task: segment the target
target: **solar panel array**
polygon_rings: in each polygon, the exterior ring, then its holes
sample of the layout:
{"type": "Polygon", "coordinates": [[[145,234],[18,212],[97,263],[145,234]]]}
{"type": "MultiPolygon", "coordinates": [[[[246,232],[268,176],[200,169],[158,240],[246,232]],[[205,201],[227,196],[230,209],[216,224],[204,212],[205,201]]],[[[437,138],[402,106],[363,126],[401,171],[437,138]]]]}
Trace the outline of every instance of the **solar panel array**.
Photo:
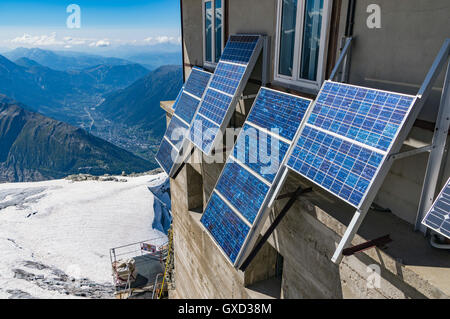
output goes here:
{"type": "Polygon", "coordinates": [[[317,97],[311,113],[295,144],[288,161],[287,166],[345,201],[358,209],[361,206],[381,166],[386,159],[415,101],[416,97],[328,81],[323,86],[317,97]]]}
{"type": "Polygon", "coordinates": [[[433,204],[430,210],[425,217],[422,222],[426,226],[432,229],[438,233],[450,239],[450,178],[433,204]]]}
{"type": "Polygon", "coordinates": [[[249,65],[252,60],[259,54],[261,37],[257,35],[233,35],[229,39],[220,60],[217,65],[212,79],[194,121],[194,127],[190,128],[189,138],[193,143],[207,155],[211,154],[216,140],[226,124],[225,122],[227,115],[234,110],[235,97],[240,94],[239,89],[247,72],[251,72],[249,65]]]}
{"type": "Polygon", "coordinates": [[[286,159],[288,150],[311,101],[307,99],[302,98],[264,88],[261,88],[243,128],[240,133],[232,153],[228,159],[201,219],[202,223],[211,235],[217,244],[234,265],[248,243],[256,233],[251,231],[258,226],[265,217],[266,206],[271,193],[274,189],[275,178],[286,159]]]}
{"type": "Polygon", "coordinates": [[[177,161],[184,142],[196,112],[211,78],[212,74],[195,67],[194,67],[188,79],[178,95],[173,107],[175,111],[167,129],[155,158],[160,165],[168,175],[170,175],[177,161]]]}

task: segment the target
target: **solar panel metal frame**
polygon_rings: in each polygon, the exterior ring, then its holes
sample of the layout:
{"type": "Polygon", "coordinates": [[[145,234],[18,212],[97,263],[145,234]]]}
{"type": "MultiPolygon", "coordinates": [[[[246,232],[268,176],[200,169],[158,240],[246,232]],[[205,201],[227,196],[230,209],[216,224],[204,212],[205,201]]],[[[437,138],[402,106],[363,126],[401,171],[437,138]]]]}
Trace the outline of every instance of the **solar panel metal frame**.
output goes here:
{"type": "MultiPolygon", "coordinates": [[[[271,183],[266,180],[266,185],[268,185],[269,189],[261,206],[258,211],[252,224],[245,219],[240,218],[249,226],[250,230],[248,232],[234,263],[230,260],[229,256],[225,253],[220,245],[201,222],[201,226],[208,234],[221,253],[223,254],[227,261],[231,263],[236,268],[238,269],[250,252],[249,248],[254,246],[259,236],[257,236],[260,232],[269,213],[270,209],[273,204],[273,199],[279,190],[280,183],[282,182],[288,170],[287,169],[286,163],[289,157],[289,150],[285,156],[282,162],[280,162],[278,171],[271,183]]],[[[263,89],[302,99],[310,102],[309,106],[302,119],[297,129],[296,134],[291,141],[287,143],[287,139],[280,136],[275,137],[278,139],[289,144],[289,148],[291,148],[299,131],[305,122],[313,104],[313,100],[311,99],[298,96],[264,87],[261,87],[258,93],[258,96],[263,89]]],[[[225,170],[225,166],[216,182],[210,197],[205,207],[205,211],[208,206],[214,193],[219,194],[215,191],[221,178],[225,170]]],[[[237,163],[232,153],[231,153],[226,162],[226,164],[231,157],[242,169],[249,170],[238,159],[237,163]]],[[[239,139],[240,135],[244,133],[243,126],[249,123],[246,119],[236,140],[236,144],[239,139]]],[[[234,206],[230,207],[228,200],[224,201],[223,199],[223,195],[220,194],[219,196],[232,211],[234,206]]],[[[255,98],[250,111],[249,116],[253,108],[258,98],[255,98]]],[[[269,134],[260,130],[256,128],[259,133],[269,134]]],[[[253,123],[249,126],[256,127],[253,123]]]]}
{"type": "MultiPolygon", "coordinates": [[[[234,34],[229,36],[229,39],[234,36],[258,36],[259,38],[256,45],[253,53],[248,63],[247,64],[235,63],[227,61],[223,61],[222,63],[241,66],[245,67],[246,69],[237,89],[228,107],[227,111],[216,135],[211,145],[210,153],[205,153],[200,146],[195,143],[195,141],[191,141],[190,134],[188,134],[188,138],[193,145],[194,145],[206,155],[209,156],[212,154],[223,135],[232,117],[235,110],[237,104],[241,97],[249,79],[259,57],[264,47],[267,42],[267,36],[260,34],[234,34]]],[[[198,114],[203,102],[205,95],[204,95],[195,115],[194,116],[194,120],[198,114]]],[[[205,93],[211,88],[208,84],[207,90],[206,88],[205,93]]],[[[225,93],[225,95],[230,96],[230,95],[220,90],[221,93],[225,93]]],[[[212,75],[210,83],[211,83],[214,75],[212,75]]],[[[219,59],[218,63],[222,62],[219,59]]]]}
{"type": "MultiPolygon", "coordinates": [[[[447,234],[441,233],[443,232],[439,230],[443,227],[438,228],[440,229],[435,228],[428,224],[426,222],[428,218],[431,214],[436,204],[441,200],[444,193],[446,189],[450,189],[450,178],[449,178],[439,194],[436,198],[428,212],[426,214],[422,221],[422,224],[428,228],[431,229],[437,233],[450,239],[450,236],[447,234]]],[[[448,220],[448,223],[450,223],[450,220],[448,220]]]]}
{"type": "MultiPolygon", "coordinates": [[[[324,87],[328,83],[334,83],[338,84],[352,87],[357,88],[374,90],[378,92],[382,92],[386,93],[395,94],[406,97],[413,98],[412,105],[399,125],[399,129],[395,136],[392,139],[392,143],[390,147],[384,153],[381,163],[384,163],[392,154],[392,149],[396,143],[397,139],[411,112],[417,100],[417,96],[410,95],[394,92],[382,90],[368,88],[360,86],[344,83],[334,82],[336,81],[327,80],[323,84],[318,96],[324,87]]],[[[372,184],[374,183],[380,170],[381,170],[382,164],[380,164],[374,174],[375,178],[371,181],[363,197],[359,206],[355,205],[333,193],[321,185],[317,184],[315,181],[304,175],[292,168],[288,166],[289,169],[307,179],[314,184],[344,201],[355,208],[360,209],[364,204],[365,199],[371,191],[372,184]]],[[[290,150],[288,156],[290,157],[292,154],[298,141],[300,138],[304,128],[306,128],[307,120],[296,138],[293,146],[290,150]]],[[[334,135],[341,139],[345,141],[346,137],[338,133],[329,132],[325,134],[334,135]]],[[[311,108],[311,112],[308,116],[308,119],[315,107],[317,99],[316,99],[313,104],[311,108]]],[[[355,144],[364,144],[364,143],[355,141],[354,145],[355,144]]],[[[372,147],[367,144],[367,148],[369,149],[372,147]]],[[[378,150],[381,154],[382,150],[378,150]]],[[[329,130],[323,130],[327,132],[329,130]]]]}
{"type": "MultiPolygon", "coordinates": [[[[165,140],[170,143],[175,150],[178,151],[178,156],[173,162],[172,167],[169,172],[166,171],[167,175],[172,178],[184,161],[184,159],[188,156],[189,150],[190,142],[187,138],[191,127],[193,122],[192,119],[191,123],[187,123],[188,128],[179,149],[174,146],[165,136],[165,133],[161,142],[160,147],[165,140]]],[[[197,67],[192,68],[201,72],[207,73],[210,77],[203,93],[202,99],[191,93],[186,91],[188,95],[200,101],[194,114],[194,118],[199,108],[208,88],[210,83],[212,79],[212,73],[209,72],[197,67]]],[[[178,103],[182,95],[185,92],[186,82],[182,87],[177,97],[176,103],[178,103]]],[[[155,155],[155,159],[159,166],[165,171],[164,167],[155,155]]],[[[172,116],[180,120],[184,123],[187,122],[178,116],[174,112],[172,116]]],[[[170,120],[169,125],[172,120],[170,120]]]]}
{"type": "MultiPolygon", "coordinates": [[[[382,90],[372,89],[382,92],[393,93],[414,98],[413,99],[412,105],[406,114],[398,131],[394,138],[391,145],[374,175],[375,177],[369,185],[365,195],[359,207],[351,206],[357,209],[331,260],[338,265],[343,257],[342,253],[344,248],[348,246],[359,228],[367,213],[376,195],[391,167],[393,162],[393,155],[399,152],[403,143],[410,131],[423,105],[424,100],[417,96],[382,90]]],[[[288,153],[287,159],[289,159],[298,141],[310,115],[316,104],[316,99],[311,106],[305,120],[300,128],[288,153]]],[[[301,174],[300,175],[331,194],[335,196],[334,194],[315,182],[301,174]]],[[[299,174],[299,173],[286,165],[287,170],[299,174]]],[[[359,88],[369,88],[345,83],[347,85],[359,88]]],[[[279,185],[280,190],[285,181],[286,175],[279,185]]],[[[330,82],[342,84],[338,82],[328,80],[323,83],[322,89],[326,82],[330,82]]]]}

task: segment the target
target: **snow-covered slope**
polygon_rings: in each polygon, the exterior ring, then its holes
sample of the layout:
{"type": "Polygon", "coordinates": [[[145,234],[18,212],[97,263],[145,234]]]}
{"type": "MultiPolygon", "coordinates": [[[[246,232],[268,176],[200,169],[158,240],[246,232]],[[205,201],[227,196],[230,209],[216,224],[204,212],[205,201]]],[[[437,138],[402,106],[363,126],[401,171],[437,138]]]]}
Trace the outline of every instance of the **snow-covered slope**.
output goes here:
{"type": "Polygon", "coordinates": [[[111,270],[109,252],[110,248],[166,235],[151,227],[154,222],[154,196],[149,189],[164,184],[167,178],[165,174],[137,177],[125,177],[127,182],[107,182],[93,181],[73,182],[66,180],[61,180],[33,183],[0,184],[0,298],[17,297],[33,297],[44,298],[84,296],[91,297],[105,297],[111,289],[111,270]],[[79,293],[84,289],[87,293],[79,293]]]}

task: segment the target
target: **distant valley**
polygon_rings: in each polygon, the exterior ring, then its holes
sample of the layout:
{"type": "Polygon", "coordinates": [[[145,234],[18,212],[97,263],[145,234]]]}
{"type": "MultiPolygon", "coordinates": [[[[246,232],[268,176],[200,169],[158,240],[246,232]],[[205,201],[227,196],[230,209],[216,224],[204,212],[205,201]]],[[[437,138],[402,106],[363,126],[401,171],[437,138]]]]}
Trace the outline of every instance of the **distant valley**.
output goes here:
{"type": "Polygon", "coordinates": [[[81,129],[46,117],[40,114],[25,110],[23,106],[3,96],[0,96],[0,182],[13,182],[34,181],[63,178],[69,174],[88,173],[96,175],[108,174],[120,174],[124,169],[128,172],[143,172],[154,168],[152,164],[124,150],[90,134],[81,129]]]}
{"type": "MultiPolygon", "coordinates": [[[[98,146],[104,143],[110,146],[102,148],[106,157],[108,151],[117,154],[124,150],[114,148],[107,141],[138,156],[131,161],[133,169],[144,168],[151,169],[157,167],[154,157],[165,129],[165,114],[158,104],[162,100],[174,100],[182,84],[182,66],[166,65],[151,71],[140,64],[123,59],[84,55],[71,57],[69,53],[62,55],[51,51],[26,49],[21,51],[17,49],[4,55],[14,58],[14,62],[0,55],[0,94],[4,95],[0,120],[4,128],[10,119],[4,117],[11,112],[10,105],[6,111],[6,97],[15,101],[14,105],[20,109],[13,112],[23,114],[27,118],[32,118],[35,126],[40,128],[39,120],[43,121],[42,126],[48,125],[50,121],[54,121],[47,132],[41,129],[28,131],[29,135],[40,131],[40,139],[33,143],[49,143],[54,128],[68,123],[66,130],[77,136],[74,141],[86,139],[98,146]],[[46,133],[49,134],[47,142],[44,137],[46,133]],[[94,136],[102,138],[96,140],[94,136]],[[142,158],[143,162],[136,161],[142,158]]],[[[60,177],[65,170],[72,172],[82,166],[90,167],[73,158],[73,168],[65,164],[47,174],[45,169],[37,173],[29,171],[21,171],[21,165],[32,162],[31,153],[28,158],[12,164],[11,158],[17,158],[17,154],[13,153],[7,165],[4,161],[0,170],[3,180],[11,181],[12,175],[17,180],[43,179],[47,176],[60,177]]],[[[115,158],[108,166],[110,171],[118,169],[120,161],[124,158],[121,154],[120,159],[115,158]]],[[[62,156],[64,152],[72,152],[68,158],[75,154],[72,149],[75,144],[70,144],[68,148],[59,150],[58,154],[62,156]]],[[[0,155],[5,160],[5,147],[0,155]]],[[[19,143],[14,150],[18,150],[19,146],[30,147],[19,143]]],[[[100,161],[98,167],[107,167],[100,161]]],[[[99,173],[109,171],[97,169],[99,173]]],[[[36,163],[42,163],[36,157],[36,163]]],[[[126,160],[122,164],[127,167],[126,160]]],[[[11,134],[11,128],[6,130],[11,134]]],[[[89,143],[84,140],[83,145],[89,143]]],[[[92,168],[91,173],[97,170],[92,168]]]]}

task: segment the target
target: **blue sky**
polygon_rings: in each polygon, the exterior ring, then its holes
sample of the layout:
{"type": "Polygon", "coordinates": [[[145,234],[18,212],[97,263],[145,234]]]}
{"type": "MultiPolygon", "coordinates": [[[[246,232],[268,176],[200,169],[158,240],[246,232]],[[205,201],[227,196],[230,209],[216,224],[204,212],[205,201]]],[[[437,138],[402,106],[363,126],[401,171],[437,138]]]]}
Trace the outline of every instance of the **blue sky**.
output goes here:
{"type": "Polygon", "coordinates": [[[179,0],[66,0],[21,1],[0,0],[0,47],[12,48],[21,46],[30,47],[36,46],[40,47],[74,49],[92,49],[96,47],[113,47],[122,45],[140,45],[179,44],[180,36],[180,19],[179,0]],[[66,25],[66,21],[69,14],[65,10],[69,4],[78,4],[81,9],[81,29],[69,29],[66,25]]]}

